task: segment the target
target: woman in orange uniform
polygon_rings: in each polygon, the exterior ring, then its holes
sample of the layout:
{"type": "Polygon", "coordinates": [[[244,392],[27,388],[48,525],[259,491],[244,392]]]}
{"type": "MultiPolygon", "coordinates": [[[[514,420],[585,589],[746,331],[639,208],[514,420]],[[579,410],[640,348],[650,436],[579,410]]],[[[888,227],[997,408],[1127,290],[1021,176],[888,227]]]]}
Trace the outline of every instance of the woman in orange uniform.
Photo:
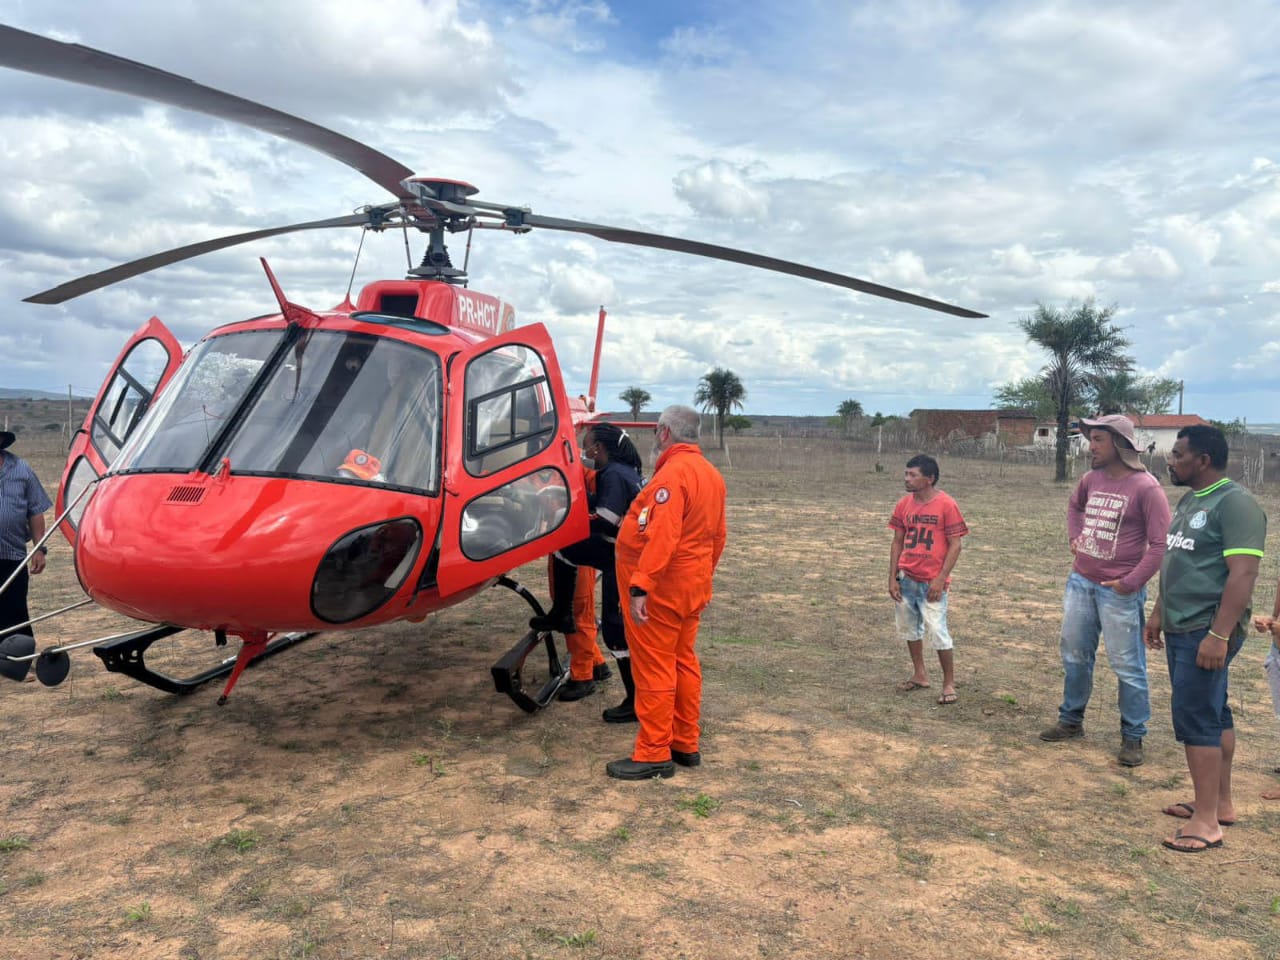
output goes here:
{"type": "MultiPolygon", "coordinates": [[[[642,484],[640,456],[625,431],[610,423],[593,423],[585,431],[583,446],[584,464],[596,470],[595,491],[587,498],[592,513],[590,537],[555,552],[552,565],[552,605],[548,613],[530,619],[531,629],[542,631],[558,631],[570,636],[577,630],[573,614],[578,569],[584,565],[601,571],[601,630],[606,645],[614,656],[625,690],[624,702],[602,712],[605,722],[634,722],[632,681],[617,581],[614,575],[614,546],[618,527],[642,484]]],[[[580,700],[594,691],[594,678],[582,679],[571,678],[562,688],[559,700],[580,700]]]]}
{"type": "Polygon", "coordinates": [[[701,669],[694,649],[701,613],[712,597],[712,578],[726,542],[726,491],[723,479],[697,446],[701,417],[687,406],[670,406],[661,414],[656,430],[654,475],[634,500],[620,528],[615,553],[617,582],[626,599],[622,606],[635,686],[635,710],[640,726],[631,757],[611,761],[605,766],[609,777],[631,780],[673,776],[675,764],[691,767],[700,765],[699,736],[701,669]]]}
{"type": "MultiPolygon", "coordinates": [[[[572,615],[575,631],[564,636],[570,657],[570,679],[559,695],[560,700],[576,700],[594,691],[594,683],[611,678],[612,674],[597,644],[598,630],[595,605],[596,571],[593,567],[578,567],[572,605],[572,615]]],[[[588,469],[585,473],[586,489],[589,497],[594,496],[596,471],[588,469]]],[[[548,556],[548,573],[551,590],[554,594],[555,559],[548,556]]]]}

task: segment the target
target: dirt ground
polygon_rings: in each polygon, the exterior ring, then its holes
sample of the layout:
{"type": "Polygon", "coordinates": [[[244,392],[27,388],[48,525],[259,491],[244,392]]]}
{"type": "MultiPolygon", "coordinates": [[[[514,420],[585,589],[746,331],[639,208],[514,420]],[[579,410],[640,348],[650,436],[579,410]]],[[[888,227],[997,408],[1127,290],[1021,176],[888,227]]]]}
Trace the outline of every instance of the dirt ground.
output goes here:
{"type": "MultiPolygon", "coordinates": [[[[598,712],[621,697],[616,679],[595,696],[528,716],[492,689],[487,668],[519,635],[528,610],[514,594],[496,589],[420,624],[321,636],[246,674],[224,708],[212,688],[178,699],[105,672],[91,652],[77,651],[70,680],[58,688],[7,683],[0,690],[0,953],[9,958],[656,958],[1143,957],[1260,958],[1280,955],[1280,803],[1259,799],[1280,759],[1280,738],[1261,670],[1266,643],[1252,639],[1233,667],[1233,702],[1240,735],[1236,787],[1240,818],[1222,850],[1189,857],[1159,847],[1176,825],[1160,808],[1191,797],[1183,757],[1170,732],[1166,666],[1152,658],[1153,716],[1144,767],[1120,768],[1114,675],[1100,664],[1084,741],[1049,746],[1035,735],[1055,718],[1062,685],[1056,641],[1067,558],[1063,525],[1065,493],[1042,468],[943,458],[943,487],[956,496],[971,525],[951,595],[960,703],[941,707],[932,691],[896,692],[909,664],[891,629],[885,521],[899,492],[903,455],[851,456],[835,442],[752,439],[713,454],[729,481],[730,541],[699,642],[705,672],[703,766],[666,781],[620,783],[604,777],[604,761],[629,753],[633,728],[602,724],[598,712]]],[[[78,595],[69,548],[59,540],[33,590],[33,606],[45,611],[78,595]]],[[[125,630],[123,619],[89,608],[39,631],[42,644],[125,630]]],[[[182,673],[215,659],[209,636],[179,638],[159,663],[182,673]]],[[[56,434],[27,434],[18,446],[53,487],[60,458],[56,434]]],[[[1269,610],[1279,567],[1267,557],[1254,605],[1269,610]]],[[[543,594],[543,569],[534,565],[518,575],[543,594]]],[[[1265,490],[1262,504],[1278,518],[1280,496],[1265,490]]]]}

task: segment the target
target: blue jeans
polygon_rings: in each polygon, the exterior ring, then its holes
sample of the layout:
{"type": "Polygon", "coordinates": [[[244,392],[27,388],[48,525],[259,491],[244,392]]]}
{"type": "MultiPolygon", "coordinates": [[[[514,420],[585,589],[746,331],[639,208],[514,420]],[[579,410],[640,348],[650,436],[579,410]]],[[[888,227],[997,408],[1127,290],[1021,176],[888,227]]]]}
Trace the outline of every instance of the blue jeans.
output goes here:
{"type": "Polygon", "coordinates": [[[1144,587],[1133,594],[1121,595],[1072,571],[1066,585],[1060,649],[1065,673],[1064,695],[1059,714],[1061,724],[1081,725],[1093,687],[1093,670],[1101,634],[1109,663],[1119,682],[1118,702],[1123,738],[1144,738],[1150,714],[1145,647],[1143,642],[1146,592],[1144,587]]]}
{"type": "Polygon", "coordinates": [[[1188,746],[1220,747],[1222,731],[1233,728],[1233,715],[1228,702],[1228,667],[1243,645],[1243,636],[1229,640],[1225,667],[1220,670],[1206,670],[1195,664],[1200,644],[1208,632],[1207,627],[1184,633],[1165,633],[1164,639],[1171,684],[1171,710],[1176,740],[1188,746]]]}

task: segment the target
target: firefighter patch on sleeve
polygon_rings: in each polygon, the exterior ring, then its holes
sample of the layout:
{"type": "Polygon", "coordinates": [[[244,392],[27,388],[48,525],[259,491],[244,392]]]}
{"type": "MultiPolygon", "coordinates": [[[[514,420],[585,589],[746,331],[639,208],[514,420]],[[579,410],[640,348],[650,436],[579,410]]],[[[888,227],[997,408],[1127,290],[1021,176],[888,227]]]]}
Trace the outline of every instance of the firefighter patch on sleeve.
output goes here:
{"type": "Polygon", "coordinates": [[[669,499],[670,495],[669,491],[666,487],[661,487],[655,492],[654,497],[655,503],[660,504],[666,503],[669,499]]]}

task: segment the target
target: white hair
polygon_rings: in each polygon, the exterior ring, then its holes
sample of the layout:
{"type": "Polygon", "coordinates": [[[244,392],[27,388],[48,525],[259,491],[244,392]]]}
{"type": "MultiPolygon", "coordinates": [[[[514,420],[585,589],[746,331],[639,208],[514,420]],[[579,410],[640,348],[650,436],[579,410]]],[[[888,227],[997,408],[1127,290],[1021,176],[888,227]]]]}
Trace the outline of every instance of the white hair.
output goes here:
{"type": "Polygon", "coordinates": [[[674,442],[687,443],[697,443],[700,435],[701,415],[691,407],[683,405],[671,405],[663,410],[658,421],[659,425],[667,427],[674,442]]]}

